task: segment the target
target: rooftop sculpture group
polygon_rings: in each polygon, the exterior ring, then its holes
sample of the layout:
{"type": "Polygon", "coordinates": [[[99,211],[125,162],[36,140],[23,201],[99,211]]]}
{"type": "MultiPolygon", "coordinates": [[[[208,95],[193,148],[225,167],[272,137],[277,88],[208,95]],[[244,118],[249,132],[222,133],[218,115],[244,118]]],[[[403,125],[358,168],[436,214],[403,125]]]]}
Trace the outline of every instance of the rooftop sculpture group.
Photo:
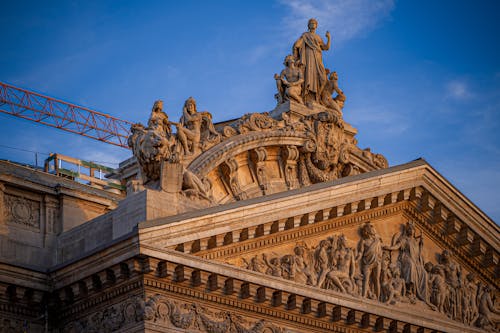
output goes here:
{"type": "Polygon", "coordinates": [[[304,33],[294,44],[292,50],[294,54],[286,56],[284,63],[285,67],[280,75],[274,74],[277,81],[278,92],[276,96],[279,105],[288,100],[313,107],[315,103],[322,105],[340,114],[345,102],[345,96],[342,90],[340,90],[337,83],[338,77],[336,72],[330,73],[330,69],[325,69],[322,58],[322,51],[330,50],[331,42],[330,32],[326,33],[327,42],[325,44],[320,36],[315,32],[318,24],[315,19],[310,19],[308,23],[309,31],[304,33]],[[337,94],[335,98],[331,98],[333,93],[337,94]]]}
{"type": "MultiPolygon", "coordinates": [[[[277,95],[279,112],[246,114],[239,119],[224,126],[215,127],[210,112],[198,112],[195,100],[191,97],[186,100],[179,122],[170,121],[167,114],[163,112],[163,101],[156,101],[153,106],[147,128],[141,124],[133,124],[128,142],[140,166],[142,182],[146,187],[158,189],[162,187],[160,181],[170,174],[169,184],[178,183],[177,190],[193,198],[211,200],[211,183],[200,170],[193,166],[193,161],[200,160],[205,152],[221,142],[230,140],[235,144],[251,131],[265,133],[269,137],[285,136],[300,138],[300,144],[284,146],[282,156],[290,161],[281,163],[286,164],[285,177],[288,188],[292,188],[335,179],[373,169],[387,167],[387,162],[383,156],[357,148],[353,133],[347,135],[342,117],[345,95],[338,85],[338,74],[325,68],[322,59],[322,52],[328,50],[331,44],[330,33],[326,33],[326,44],[316,32],[317,22],[314,18],[308,21],[309,31],[304,33],[293,45],[292,54],[285,57],[284,68],[280,75],[275,75],[278,91],[277,95]],[[364,169],[353,163],[349,157],[354,153],[370,167],[364,169]],[[287,108],[285,102],[294,103],[308,112],[297,114],[292,112],[291,105],[287,108]],[[175,125],[175,134],[171,128],[175,125]]],[[[227,157],[221,173],[226,179],[227,188],[238,200],[246,198],[235,174],[238,169],[238,164],[227,157]]],[[[252,164],[255,168],[254,172],[259,186],[265,194],[268,188],[266,165],[267,154],[264,142],[258,151],[249,152],[249,156],[256,156],[256,162],[252,164]]],[[[213,158],[214,154],[206,153],[206,160],[213,158]]],[[[219,146],[219,151],[227,148],[228,144],[219,146]]]]}

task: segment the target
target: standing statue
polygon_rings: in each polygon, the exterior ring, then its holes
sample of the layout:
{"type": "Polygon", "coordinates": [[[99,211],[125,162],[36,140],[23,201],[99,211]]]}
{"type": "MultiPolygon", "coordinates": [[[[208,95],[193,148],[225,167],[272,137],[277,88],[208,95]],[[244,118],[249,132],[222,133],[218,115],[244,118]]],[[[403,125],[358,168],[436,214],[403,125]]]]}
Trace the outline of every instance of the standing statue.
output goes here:
{"type": "Polygon", "coordinates": [[[449,288],[449,299],[447,303],[445,310],[450,317],[456,319],[460,318],[461,313],[462,301],[462,269],[460,265],[451,259],[451,255],[448,250],[444,250],[440,256],[439,263],[444,271],[446,282],[449,288]]]}
{"type": "Polygon", "coordinates": [[[360,265],[362,276],[362,289],[361,293],[363,297],[367,297],[370,284],[373,286],[373,297],[378,300],[380,297],[380,281],[382,257],[382,250],[381,239],[370,222],[367,222],[361,229],[361,238],[358,244],[357,249],[358,254],[357,255],[356,260],[360,260],[360,265]]]}
{"type": "Polygon", "coordinates": [[[427,273],[424,267],[422,252],[423,242],[422,233],[418,236],[415,235],[415,225],[410,221],[405,226],[402,232],[393,236],[392,246],[385,246],[384,249],[392,251],[395,250],[399,250],[398,262],[400,263],[402,276],[406,282],[406,289],[410,296],[411,297],[417,297],[423,301],[427,301],[428,293],[428,280],[427,273]]]}
{"type": "Polygon", "coordinates": [[[322,51],[329,50],[331,43],[330,32],[326,32],[327,43],[324,43],[321,37],[315,33],[318,25],[317,21],[315,19],[311,18],[308,22],[309,31],[302,34],[302,36],[293,44],[293,55],[304,67],[304,89],[302,93],[304,101],[307,103],[312,101],[321,102],[321,93],[327,82],[327,76],[322,58],[322,51]]]}
{"type": "MultiPolygon", "coordinates": [[[[329,74],[328,79],[322,92],[322,96],[321,97],[323,105],[327,106],[327,107],[336,111],[338,117],[342,116],[342,111],[346,98],[342,90],[338,86],[338,76],[337,71],[329,74]],[[332,97],[333,93],[338,93],[334,98],[332,97]]],[[[329,71],[327,68],[326,72],[328,73],[329,71]]]]}

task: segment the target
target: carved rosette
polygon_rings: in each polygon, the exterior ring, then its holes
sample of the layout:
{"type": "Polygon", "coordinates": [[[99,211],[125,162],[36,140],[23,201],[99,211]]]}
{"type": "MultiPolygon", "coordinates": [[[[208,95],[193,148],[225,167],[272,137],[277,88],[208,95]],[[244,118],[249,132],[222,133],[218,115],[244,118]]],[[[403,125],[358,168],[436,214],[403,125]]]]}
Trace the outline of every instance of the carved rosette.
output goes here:
{"type": "Polygon", "coordinates": [[[4,212],[5,220],[9,223],[18,224],[32,228],[40,229],[40,202],[8,194],[4,194],[4,212]]]}

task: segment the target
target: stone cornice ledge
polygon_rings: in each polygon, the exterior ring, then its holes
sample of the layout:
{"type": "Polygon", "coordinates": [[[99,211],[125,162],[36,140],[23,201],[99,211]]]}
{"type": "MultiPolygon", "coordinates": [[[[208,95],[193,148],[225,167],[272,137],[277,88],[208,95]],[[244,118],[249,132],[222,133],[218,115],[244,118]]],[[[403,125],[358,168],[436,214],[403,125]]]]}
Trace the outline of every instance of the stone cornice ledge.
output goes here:
{"type": "Polygon", "coordinates": [[[255,221],[255,225],[268,221],[277,220],[311,212],[317,210],[330,208],[335,205],[346,204],[356,200],[361,200],[388,193],[387,185],[400,188],[409,188],[423,184],[420,175],[425,171],[426,161],[418,160],[402,165],[343,178],[333,181],[315,184],[307,187],[231,203],[223,205],[139,223],[138,227],[141,241],[163,238],[167,241],[167,246],[186,241],[178,238],[185,236],[193,238],[202,231],[213,231],[213,235],[226,231],[230,231],[230,225],[237,223],[242,227],[252,226],[251,221],[255,221]],[[351,195],[356,194],[356,199],[351,195]],[[297,205],[298,199],[301,204],[297,205]]]}
{"type": "Polygon", "coordinates": [[[0,263],[0,282],[24,287],[27,288],[31,288],[43,291],[49,291],[50,288],[48,275],[43,272],[36,271],[33,269],[16,266],[5,263],[0,263]]]}
{"type": "Polygon", "coordinates": [[[477,231],[480,236],[494,248],[500,247],[498,226],[479,209],[456,189],[424,160],[420,159],[409,163],[381,170],[374,171],[329,182],[316,184],[308,187],[232,203],[169,217],[138,223],[140,242],[146,241],[162,247],[172,246],[184,242],[231,231],[236,224],[239,228],[252,227],[264,223],[330,208],[336,205],[341,205],[415,187],[422,186],[442,200],[446,205],[450,205],[451,210],[470,224],[471,229],[477,231]]]}
{"type": "Polygon", "coordinates": [[[449,182],[447,179],[429,165],[427,165],[426,172],[423,176],[424,187],[429,191],[441,202],[445,204],[448,209],[459,218],[466,223],[468,227],[478,234],[482,238],[496,249],[500,249],[500,226],[498,225],[449,182]],[[475,221],[480,221],[484,223],[471,223],[475,221]]]}
{"type": "Polygon", "coordinates": [[[481,332],[483,331],[472,327],[466,327],[457,322],[443,320],[439,318],[409,311],[403,311],[395,307],[384,306],[377,302],[367,299],[357,298],[344,294],[329,290],[318,289],[310,286],[306,286],[264,274],[242,269],[231,265],[207,260],[202,258],[167,249],[159,249],[146,245],[141,245],[140,250],[141,254],[158,259],[206,271],[273,289],[280,290],[306,297],[320,301],[342,306],[378,316],[387,318],[410,324],[440,331],[462,333],[464,330],[472,332],[481,332]]]}
{"type": "Polygon", "coordinates": [[[82,253],[82,255],[70,261],[54,267],[51,269],[50,276],[54,283],[54,290],[61,288],[112,266],[120,263],[139,254],[138,238],[135,236],[127,235],[122,238],[115,241],[113,245],[108,245],[97,248],[87,253],[82,253]]]}

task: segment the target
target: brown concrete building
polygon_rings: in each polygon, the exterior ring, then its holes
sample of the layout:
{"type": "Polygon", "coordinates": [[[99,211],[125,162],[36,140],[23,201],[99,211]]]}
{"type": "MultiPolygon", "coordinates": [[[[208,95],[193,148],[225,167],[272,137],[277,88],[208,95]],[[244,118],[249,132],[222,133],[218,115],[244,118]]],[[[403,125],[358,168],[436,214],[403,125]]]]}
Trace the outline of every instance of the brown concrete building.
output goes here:
{"type": "MultiPolygon", "coordinates": [[[[2,332],[266,332],[478,332],[499,330],[499,227],[423,159],[390,168],[384,156],[357,147],[356,129],[341,118],[345,95],[338,87],[336,76],[328,74],[316,53],[315,21],[311,20],[309,30],[294,43],[294,55],[286,58],[286,67],[277,77],[277,106],[271,113],[256,113],[215,125],[209,112],[197,112],[195,99],[187,99],[181,121],[170,123],[160,100],[154,104],[147,126],[135,124],[128,142],[135,156],[124,162],[112,176],[127,185],[127,195],[84,184],[26,166],[0,160],[0,326],[2,332]]],[[[330,43],[321,41],[323,49],[330,43]]]]}

